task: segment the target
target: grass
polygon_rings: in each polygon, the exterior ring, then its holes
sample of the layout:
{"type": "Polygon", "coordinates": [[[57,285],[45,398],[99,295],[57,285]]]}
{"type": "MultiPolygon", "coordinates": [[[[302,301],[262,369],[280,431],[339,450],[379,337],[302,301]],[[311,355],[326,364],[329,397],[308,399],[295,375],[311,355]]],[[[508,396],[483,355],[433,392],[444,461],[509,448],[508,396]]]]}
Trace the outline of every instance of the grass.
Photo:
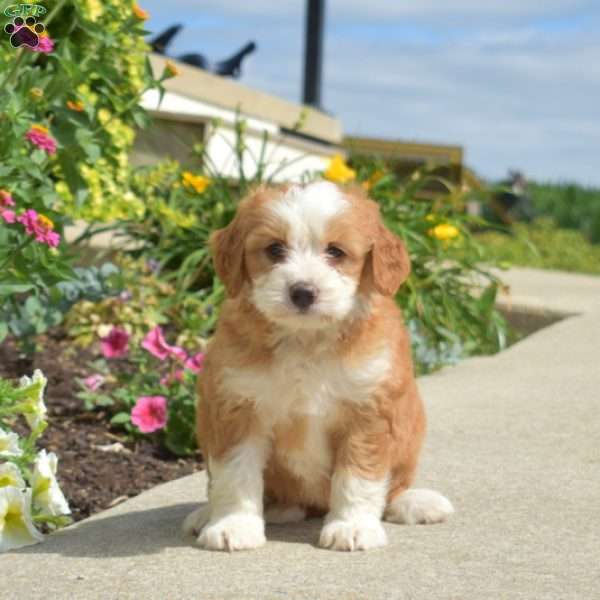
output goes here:
{"type": "Polygon", "coordinates": [[[587,187],[571,183],[556,184],[546,183],[530,183],[527,190],[531,196],[536,213],[541,217],[551,217],[558,227],[579,230],[593,243],[600,244],[600,188],[587,187]]]}
{"type": "Polygon", "coordinates": [[[557,228],[550,218],[540,218],[532,224],[515,224],[512,233],[489,231],[477,235],[477,240],[489,249],[492,255],[507,266],[524,266],[538,268],[600,275],[600,245],[591,244],[581,232],[576,230],[557,228]]]}

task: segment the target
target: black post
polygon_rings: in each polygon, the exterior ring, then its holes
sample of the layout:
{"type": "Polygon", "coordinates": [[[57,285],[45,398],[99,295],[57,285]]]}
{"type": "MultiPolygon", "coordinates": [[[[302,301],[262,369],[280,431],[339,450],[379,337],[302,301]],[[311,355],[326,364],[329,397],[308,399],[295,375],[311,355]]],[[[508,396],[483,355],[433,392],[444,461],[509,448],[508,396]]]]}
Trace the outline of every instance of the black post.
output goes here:
{"type": "Polygon", "coordinates": [[[321,108],[322,53],[323,55],[323,37],[325,5],[325,0],[307,0],[306,7],[305,40],[304,82],[303,89],[303,103],[317,108],[321,108]]]}

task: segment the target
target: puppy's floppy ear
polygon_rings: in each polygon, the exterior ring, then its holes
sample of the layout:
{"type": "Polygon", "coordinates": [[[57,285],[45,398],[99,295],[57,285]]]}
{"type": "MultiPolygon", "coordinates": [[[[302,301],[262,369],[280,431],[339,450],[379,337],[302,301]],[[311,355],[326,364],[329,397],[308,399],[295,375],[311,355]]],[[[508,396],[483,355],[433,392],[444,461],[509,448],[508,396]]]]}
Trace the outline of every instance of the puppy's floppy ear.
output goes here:
{"type": "Polygon", "coordinates": [[[394,296],[401,285],[407,278],[410,272],[410,261],[408,252],[402,240],[389,231],[381,222],[378,226],[377,235],[371,252],[372,258],[372,273],[374,286],[379,293],[386,296],[394,296]]]}
{"type": "Polygon", "coordinates": [[[246,278],[244,262],[244,237],[238,216],[236,216],[232,222],[226,227],[215,231],[211,236],[209,242],[212,251],[215,270],[218,276],[225,286],[228,296],[232,298],[236,296],[240,293],[246,278]]]}

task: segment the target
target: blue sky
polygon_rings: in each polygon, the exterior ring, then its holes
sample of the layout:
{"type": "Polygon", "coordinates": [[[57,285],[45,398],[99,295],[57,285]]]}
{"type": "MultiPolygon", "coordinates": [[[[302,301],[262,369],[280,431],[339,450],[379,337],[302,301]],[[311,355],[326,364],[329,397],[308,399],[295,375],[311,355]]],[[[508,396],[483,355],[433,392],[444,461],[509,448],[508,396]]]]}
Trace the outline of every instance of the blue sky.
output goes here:
{"type": "MultiPolygon", "coordinates": [[[[465,148],[467,164],[487,178],[501,178],[509,168],[519,168],[532,178],[557,181],[570,180],[600,186],[600,1],[594,0],[331,0],[327,1],[324,77],[324,108],[342,120],[345,133],[390,138],[460,144],[465,148]]],[[[250,39],[257,41],[258,50],[247,62],[240,82],[294,101],[300,100],[302,72],[304,0],[170,0],[140,0],[140,4],[152,13],[147,29],[155,32],[177,21],[186,25],[169,51],[174,55],[197,50],[212,59],[224,58],[250,39]]]]}

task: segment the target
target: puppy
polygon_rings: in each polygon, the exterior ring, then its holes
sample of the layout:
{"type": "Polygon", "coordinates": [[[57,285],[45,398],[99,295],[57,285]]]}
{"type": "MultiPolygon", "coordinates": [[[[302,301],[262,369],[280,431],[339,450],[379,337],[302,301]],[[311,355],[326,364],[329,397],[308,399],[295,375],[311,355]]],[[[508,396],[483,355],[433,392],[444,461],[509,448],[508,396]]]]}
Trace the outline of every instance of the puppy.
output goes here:
{"type": "Polygon", "coordinates": [[[265,522],[300,521],[307,516],[326,514],[318,545],[337,550],[365,550],[387,544],[381,519],[401,523],[437,523],[454,511],[449,501],[435,491],[410,489],[425,429],[424,409],[414,381],[409,339],[393,296],[410,272],[409,258],[403,243],[383,226],[377,203],[366,198],[360,189],[342,189],[327,181],[301,186],[261,188],[242,201],[232,223],[211,237],[215,268],[227,291],[215,336],[209,345],[204,370],[199,379],[197,422],[198,440],[206,460],[209,480],[208,504],[189,515],[183,530],[197,533],[200,547],[228,551],[256,548],[265,543],[265,522]]]}

